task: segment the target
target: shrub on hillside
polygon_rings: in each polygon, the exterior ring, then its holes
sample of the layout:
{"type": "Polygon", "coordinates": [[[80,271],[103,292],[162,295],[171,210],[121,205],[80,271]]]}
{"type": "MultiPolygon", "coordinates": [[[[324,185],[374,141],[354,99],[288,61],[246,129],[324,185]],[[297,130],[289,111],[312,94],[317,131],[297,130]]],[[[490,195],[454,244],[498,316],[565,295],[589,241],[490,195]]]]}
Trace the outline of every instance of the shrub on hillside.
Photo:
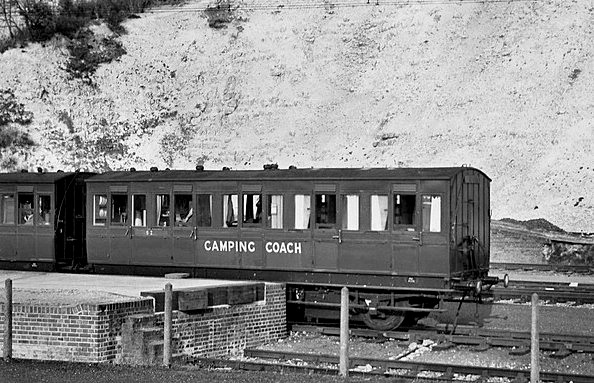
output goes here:
{"type": "Polygon", "coordinates": [[[67,46],[70,52],[71,56],[66,66],[66,70],[70,73],[73,78],[86,79],[90,81],[89,75],[93,74],[100,64],[108,63],[118,58],[126,53],[122,43],[117,40],[113,37],[107,38],[95,39],[93,34],[88,29],[77,34],[76,38],[70,41],[67,46]]]}

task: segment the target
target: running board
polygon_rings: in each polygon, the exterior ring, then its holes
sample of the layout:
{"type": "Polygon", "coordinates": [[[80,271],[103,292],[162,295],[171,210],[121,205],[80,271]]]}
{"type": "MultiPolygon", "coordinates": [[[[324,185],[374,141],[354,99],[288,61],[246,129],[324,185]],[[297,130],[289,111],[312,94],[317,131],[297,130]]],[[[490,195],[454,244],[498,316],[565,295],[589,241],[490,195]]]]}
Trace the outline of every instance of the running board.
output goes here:
{"type": "MultiPolygon", "coordinates": [[[[373,309],[382,311],[405,312],[446,312],[446,309],[430,308],[404,307],[380,306],[370,306],[359,304],[349,304],[349,308],[362,309],[373,309]]],[[[340,309],[341,304],[337,303],[315,302],[298,301],[292,300],[287,300],[287,304],[306,306],[316,307],[323,308],[331,308],[340,309]]]]}

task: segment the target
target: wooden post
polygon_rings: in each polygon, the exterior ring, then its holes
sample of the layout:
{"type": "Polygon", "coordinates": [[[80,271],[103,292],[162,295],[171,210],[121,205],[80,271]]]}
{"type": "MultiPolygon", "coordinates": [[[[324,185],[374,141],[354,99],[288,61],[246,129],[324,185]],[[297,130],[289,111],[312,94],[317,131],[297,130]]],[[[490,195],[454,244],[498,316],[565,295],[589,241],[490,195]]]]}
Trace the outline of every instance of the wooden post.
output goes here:
{"type": "Polygon", "coordinates": [[[12,334],[13,328],[12,324],[13,318],[13,312],[12,289],[12,279],[5,279],[5,288],[6,294],[4,320],[4,332],[3,355],[4,359],[7,363],[11,360],[12,356],[12,334]]]}
{"type": "Polygon", "coordinates": [[[348,377],[349,365],[348,349],[349,339],[349,292],[347,287],[343,287],[341,291],[341,302],[340,325],[340,347],[339,370],[339,375],[343,377],[348,377]]]}
{"type": "Polygon", "coordinates": [[[172,323],[172,286],[170,282],[165,285],[164,324],[164,339],[163,360],[163,364],[166,368],[171,366],[171,359],[172,323]]]}
{"type": "Polygon", "coordinates": [[[531,333],[531,383],[540,383],[539,372],[539,344],[538,321],[539,317],[538,308],[538,294],[534,293],[532,296],[532,310],[531,333]]]}

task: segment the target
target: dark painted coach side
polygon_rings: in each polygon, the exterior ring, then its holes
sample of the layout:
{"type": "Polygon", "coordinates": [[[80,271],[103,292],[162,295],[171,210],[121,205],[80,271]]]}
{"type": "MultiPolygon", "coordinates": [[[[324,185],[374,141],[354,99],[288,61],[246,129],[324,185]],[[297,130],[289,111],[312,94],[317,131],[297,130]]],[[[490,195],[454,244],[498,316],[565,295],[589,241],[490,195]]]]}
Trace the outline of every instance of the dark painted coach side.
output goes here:
{"type": "Polygon", "coordinates": [[[185,271],[196,277],[263,279],[315,284],[380,286],[432,291],[452,289],[456,284],[487,277],[489,263],[490,179],[480,170],[467,167],[454,168],[336,169],[274,169],[255,171],[223,171],[185,170],[110,172],[87,179],[87,234],[88,262],[101,272],[162,274],[168,271],[185,271]],[[176,223],[174,209],[191,199],[193,213],[186,222],[176,223]],[[251,217],[257,213],[255,200],[260,197],[260,211],[283,219],[271,227],[269,216],[257,222],[251,217]],[[235,223],[225,225],[235,197],[235,223]],[[210,200],[210,219],[206,220],[198,201],[203,205],[210,200]],[[301,209],[310,200],[309,220],[301,209]],[[248,210],[240,205],[253,204],[248,210]]]}
{"type": "Polygon", "coordinates": [[[89,173],[41,172],[0,173],[0,267],[6,269],[53,270],[58,266],[65,268],[74,268],[85,265],[86,260],[85,227],[85,185],[83,180],[93,174],[89,173]]]}

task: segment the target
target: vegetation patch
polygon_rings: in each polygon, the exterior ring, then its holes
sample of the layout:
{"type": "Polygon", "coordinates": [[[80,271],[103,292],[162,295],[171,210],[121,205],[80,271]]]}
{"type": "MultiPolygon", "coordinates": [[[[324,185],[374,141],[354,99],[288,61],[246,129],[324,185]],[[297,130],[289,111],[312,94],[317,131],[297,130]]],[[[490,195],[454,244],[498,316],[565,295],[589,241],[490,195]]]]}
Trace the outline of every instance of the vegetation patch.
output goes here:
{"type": "Polygon", "coordinates": [[[7,169],[14,169],[18,163],[17,157],[35,144],[27,132],[22,132],[18,127],[29,125],[33,118],[33,113],[26,111],[23,104],[18,102],[12,90],[8,89],[0,89],[0,167],[7,169]]]}

